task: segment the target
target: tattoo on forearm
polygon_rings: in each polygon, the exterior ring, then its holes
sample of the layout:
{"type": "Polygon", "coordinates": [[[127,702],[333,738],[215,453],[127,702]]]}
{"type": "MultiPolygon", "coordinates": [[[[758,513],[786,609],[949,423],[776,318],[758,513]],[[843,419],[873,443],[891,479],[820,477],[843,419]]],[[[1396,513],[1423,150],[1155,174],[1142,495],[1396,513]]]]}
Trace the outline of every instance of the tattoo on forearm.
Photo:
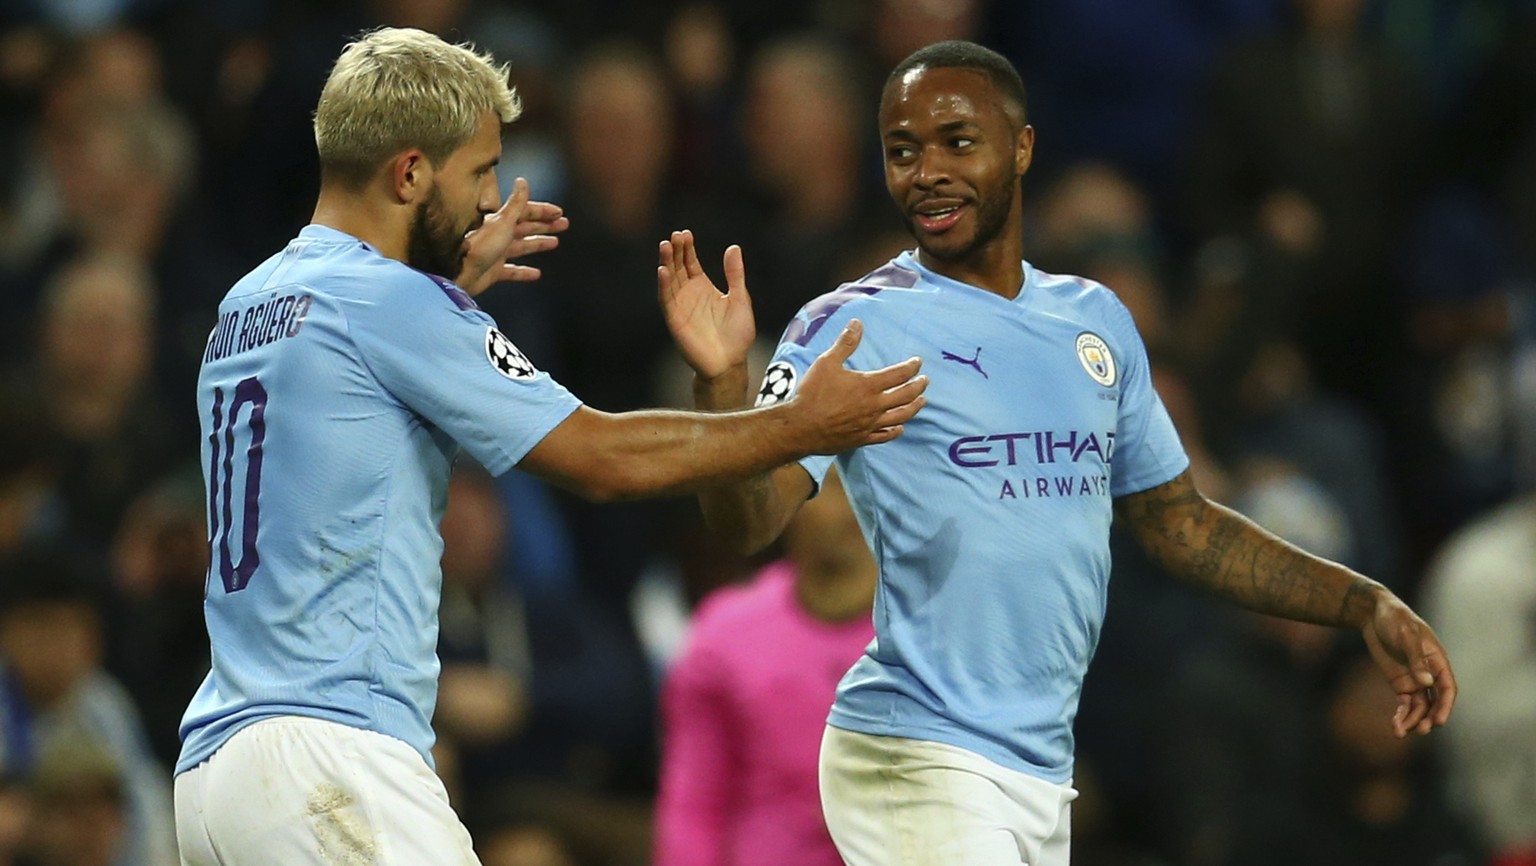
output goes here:
{"type": "Polygon", "coordinates": [[[1245,606],[1261,612],[1330,625],[1358,623],[1371,607],[1370,591],[1374,583],[1337,564],[1312,556],[1268,533],[1241,515],[1203,498],[1184,474],[1167,484],[1125,498],[1123,509],[1144,546],[1177,576],[1206,587],[1245,606]]]}

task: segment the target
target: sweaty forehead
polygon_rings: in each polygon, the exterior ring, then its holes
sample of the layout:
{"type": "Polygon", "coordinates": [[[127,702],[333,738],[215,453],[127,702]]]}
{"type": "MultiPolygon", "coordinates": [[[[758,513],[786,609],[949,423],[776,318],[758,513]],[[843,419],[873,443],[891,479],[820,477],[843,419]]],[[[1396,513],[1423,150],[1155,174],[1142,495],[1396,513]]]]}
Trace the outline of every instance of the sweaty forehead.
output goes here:
{"type": "Polygon", "coordinates": [[[1006,104],[997,89],[983,73],[972,69],[944,67],[936,68],[918,67],[908,71],[889,85],[882,99],[880,122],[882,129],[908,126],[925,121],[942,123],[953,120],[970,120],[984,124],[993,118],[1007,120],[1006,104]]]}

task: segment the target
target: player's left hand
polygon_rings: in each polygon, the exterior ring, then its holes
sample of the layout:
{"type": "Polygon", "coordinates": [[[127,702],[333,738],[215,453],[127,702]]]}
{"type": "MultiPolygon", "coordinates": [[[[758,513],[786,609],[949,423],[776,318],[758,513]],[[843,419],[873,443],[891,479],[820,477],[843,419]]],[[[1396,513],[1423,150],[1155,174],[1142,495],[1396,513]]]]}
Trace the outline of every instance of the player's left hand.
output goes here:
{"type": "Polygon", "coordinates": [[[481,225],[466,235],[467,250],[459,277],[455,282],[471,296],[479,295],[493,285],[502,281],[525,282],[538,279],[542,274],[537,268],[513,263],[509,260],[556,248],[559,239],[555,235],[569,227],[569,221],[559,206],[549,203],[529,200],[529,188],[525,179],[517,177],[511,194],[497,211],[486,216],[481,225]]]}
{"type": "Polygon", "coordinates": [[[723,261],[728,290],[722,294],[704,271],[698,257],[692,231],[674,232],[659,244],[658,295],[668,327],[686,361],[702,379],[714,379],[737,367],[744,367],[748,352],[755,338],[755,320],[747,287],[741,248],[735,244],[726,249],[723,261]]]}
{"type": "Polygon", "coordinates": [[[1362,631],[1372,656],[1398,695],[1399,705],[1393,720],[1394,732],[1399,738],[1411,733],[1425,734],[1448,721],[1457,693],[1457,687],[1445,649],[1430,627],[1395,595],[1384,592],[1370,621],[1362,631]]]}

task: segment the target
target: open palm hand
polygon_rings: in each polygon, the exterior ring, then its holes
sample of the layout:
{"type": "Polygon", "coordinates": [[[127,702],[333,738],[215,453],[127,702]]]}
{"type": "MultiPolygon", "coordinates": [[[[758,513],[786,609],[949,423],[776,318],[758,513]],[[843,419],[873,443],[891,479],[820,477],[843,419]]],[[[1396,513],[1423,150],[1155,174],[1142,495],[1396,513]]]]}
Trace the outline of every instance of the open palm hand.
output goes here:
{"type": "Polygon", "coordinates": [[[756,335],[750,296],[746,287],[741,247],[733,245],[725,251],[724,258],[727,292],[720,292],[704,271],[699,261],[692,232],[686,230],[672,233],[670,239],[661,242],[659,252],[658,293],[669,330],[688,364],[704,379],[713,379],[745,363],[748,351],[756,335]]]}

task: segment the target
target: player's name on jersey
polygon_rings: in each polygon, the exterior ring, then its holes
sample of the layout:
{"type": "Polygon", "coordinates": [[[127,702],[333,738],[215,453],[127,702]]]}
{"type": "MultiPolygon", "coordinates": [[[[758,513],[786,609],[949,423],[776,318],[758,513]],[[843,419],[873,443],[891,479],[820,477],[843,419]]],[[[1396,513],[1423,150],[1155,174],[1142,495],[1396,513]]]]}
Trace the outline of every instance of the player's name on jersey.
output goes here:
{"type": "Polygon", "coordinates": [[[221,314],[217,325],[211,334],[204,355],[204,363],[296,336],[302,327],[313,302],[312,297],[306,293],[270,297],[248,306],[221,314]]]}
{"type": "Polygon", "coordinates": [[[1095,496],[1109,496],[1110,484],[1108,475],[1094,475],[1072,475],[1052,477],[1030,477],[1002,480],[997,499],[1038,499],[1095,496]]]}

